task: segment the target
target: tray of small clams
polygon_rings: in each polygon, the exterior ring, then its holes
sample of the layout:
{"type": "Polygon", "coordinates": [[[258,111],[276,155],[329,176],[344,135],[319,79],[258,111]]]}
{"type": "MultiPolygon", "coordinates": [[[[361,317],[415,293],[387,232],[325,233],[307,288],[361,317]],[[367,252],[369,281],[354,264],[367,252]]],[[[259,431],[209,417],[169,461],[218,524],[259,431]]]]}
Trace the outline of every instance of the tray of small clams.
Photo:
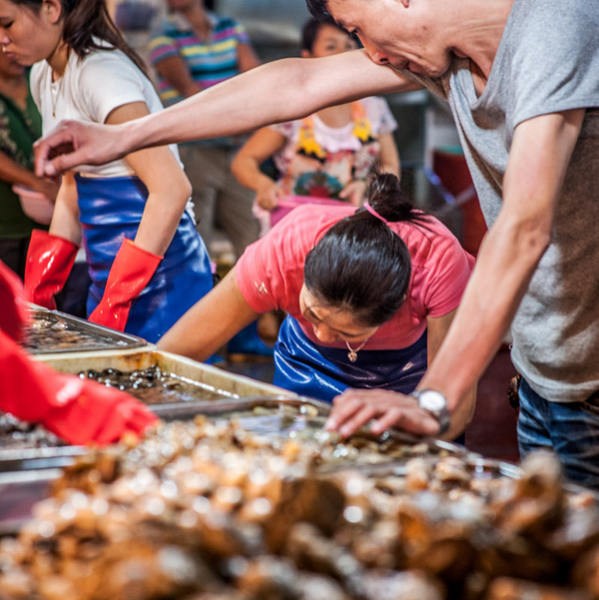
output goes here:
{"type": "MultiPolygon", "coordinates": [[[[296,396],[276,386],[257,381],[182,357],[149,349],[136,352],[110,353],[103,352],[46,356],[45,363],[59,371],[93,379],[102,384],[120,389],[145,403],[163,419],[190,418],[199,412],[202,407],[221,400],[229,401],[251,396],[288,398],[296,396]]],[[[85,448],[68,445],[38,424],[24,423],[7,414],[0,413],[0,472],[62,465],[72,462],[72,457],[84,453],[85,448]]]]}
{"type": "Polygon", "coordinates": [[[548,453],[532,454],[522,463],[518,479],[501,473],[497,463],[468,464],[469,456],[438,456],[432,467],[419,455],[409,460],[404,474],[382,473],[381,478],[367,477],[358,471],[320,472],[324,454],[337,440],[282,439],[278,444],[240,426],[238,420],[221,421],[200,415],[192,420],[161,423],[138,442],[129,441],[81,456],[50,483],[48,497],[32,507],[34,518],[22,523],[14,536],[0,538],[0,587],[2,598],[99,600],[119,598],[189,600],[209,597],[215,600],[515,600],[591,600],[598,597],[599,545],[599,508],[592,494],[567,492],[557,460],[548,453]],[[462,473],[477,471],[490,477],[464,477],[462,473]]]}
{"type": "Polygon", "coordinates": [[[79,352],[110,351],[120,351],[138,348],[148,345],[146,341],[139,337],[113,330],[61,312],[30,307],[31,322],[26,326],[22,345],[30,354],[39,355],[79,352]]]}

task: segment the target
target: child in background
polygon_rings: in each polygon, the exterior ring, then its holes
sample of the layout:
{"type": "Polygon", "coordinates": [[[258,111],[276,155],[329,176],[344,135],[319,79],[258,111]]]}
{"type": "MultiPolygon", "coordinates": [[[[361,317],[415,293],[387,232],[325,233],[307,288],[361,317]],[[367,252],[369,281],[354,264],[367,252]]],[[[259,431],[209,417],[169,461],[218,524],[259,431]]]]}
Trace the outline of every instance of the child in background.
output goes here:
{"type": "MultiPolygon", "coordinates": [[[[376,97],[370,97],[359,101],[327,108],[303,119],[274,125],[258,130],[241,149],[232,165],[233,172],[240,183],[252,189],[256,193],[257,215],[275,209],[286,196],[299,196],[345,200],[356,206],[362,206],[371,169],[376,163],[379,171],[400,176],[400,161],[392,134],[397,125],[384,99],[376,97]],[[272,157],[279,173],[276,181],[261,171],[261,164],[272,157]]],[[[356,49],[357,41],[332,20],[318,21],[311,19],[304,26],[302,34],[302,57],[309,59],[329,56],[356,49]]]]}

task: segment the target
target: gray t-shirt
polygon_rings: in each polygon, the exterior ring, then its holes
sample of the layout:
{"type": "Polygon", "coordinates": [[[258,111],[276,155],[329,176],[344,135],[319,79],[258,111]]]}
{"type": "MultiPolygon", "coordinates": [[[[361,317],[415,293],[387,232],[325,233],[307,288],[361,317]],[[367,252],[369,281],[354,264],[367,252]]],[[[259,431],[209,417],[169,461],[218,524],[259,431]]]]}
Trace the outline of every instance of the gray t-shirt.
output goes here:
{"type": "Polygon", "coordinates": [[[512,324],[513,345],[512,358],[515,365],[536,392],[550,401],[561,402],[582,401],[599,388],[599,230],[599,169],[599,0],[579,0],[567,5],[561,0],[515,0],[484,93],[477,98],[468,59],[455,59],[449,72],[437,80],[405,73],[449,101],[487,223],[492,224],[502,207],[502,181],[515,128],[519,123],[536,116],[572,109],[587,108],[585,120],[568,169],[564,186],[557,205],[551,244],[543,256],[512,324]]]}

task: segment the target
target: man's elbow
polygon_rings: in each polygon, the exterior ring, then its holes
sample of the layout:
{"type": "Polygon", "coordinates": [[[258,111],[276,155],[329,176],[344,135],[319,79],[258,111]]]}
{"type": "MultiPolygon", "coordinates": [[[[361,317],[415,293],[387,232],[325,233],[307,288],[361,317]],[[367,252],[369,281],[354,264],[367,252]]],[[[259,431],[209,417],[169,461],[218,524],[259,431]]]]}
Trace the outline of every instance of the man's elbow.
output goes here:
{"type": "Polygon", "coordinates": [[[528,257],[535,262],[542,256],[547,249],[551,241],[551,231],[550,227],[536,223],[525,223],[519,227],[516,233],[516,241],[518,250],[518,254],[524,258],[528,257]]]}

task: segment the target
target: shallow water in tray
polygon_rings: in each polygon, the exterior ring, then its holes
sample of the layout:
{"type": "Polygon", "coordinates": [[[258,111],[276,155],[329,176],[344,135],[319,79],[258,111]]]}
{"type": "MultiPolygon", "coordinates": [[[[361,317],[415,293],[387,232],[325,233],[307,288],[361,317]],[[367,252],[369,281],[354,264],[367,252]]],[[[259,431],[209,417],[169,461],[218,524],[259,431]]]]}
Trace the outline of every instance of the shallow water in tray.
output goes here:
{"type": "Polygon", "coordinates": [[[161,370],[157,365],[133,371],[122,371],[110,368],[101,371],[89,370],[80,372],[79,376],[83,378],[90,378],[109,387],[115,387],[128,393],[148,405],[167,404],[178,402],[201,401],[211,401],[226,398],[237,398],[238,396],[230,392],[217,389],[212,386],[198,382],[161,370]]]}

